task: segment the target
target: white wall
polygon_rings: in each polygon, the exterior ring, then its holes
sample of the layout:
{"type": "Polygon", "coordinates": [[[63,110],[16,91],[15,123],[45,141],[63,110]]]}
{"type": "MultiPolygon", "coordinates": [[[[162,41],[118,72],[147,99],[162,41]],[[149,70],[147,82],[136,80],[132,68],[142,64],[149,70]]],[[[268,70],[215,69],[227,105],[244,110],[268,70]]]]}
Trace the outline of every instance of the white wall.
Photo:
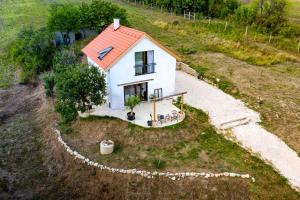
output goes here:
{"type": "Polygon", "coordinates": [[[154,93],[154,89],[162,88],[163,92],[163,96],[174,94],[175,90],[176,59],[172,56],[163,50],[158,46],[149,40],[144,38],[124,56],[115,64],[111,67],[107,74],[110,87],[109,95],[109,100],[111,104],[111,108],[115,109],[124,108],[124,86],[118,86],[118,85],[137,81],[141,81],[149,79],[155,79],[148,82],[148,94],[149,96],[154,93]],[[154,50],[155,73],[135,76],[135,52],[146,51],[150,50],[154,50]]]}
{"type": "Polygon", "coordinates": [[[109,76],[107,72],[105,71],[100,67],[99,66],[98,64],[94,62],[91,58],[87,57],[87,61],[89,66],[91,66],[95,67],[100,71],[105,74],[106,87],[106,91],[108,95],[107,94],[106,101],[109,102],[110,102],[110,98],[109,100],[110,94],[109,96],[110,92],[109,81],[109,76]]]}

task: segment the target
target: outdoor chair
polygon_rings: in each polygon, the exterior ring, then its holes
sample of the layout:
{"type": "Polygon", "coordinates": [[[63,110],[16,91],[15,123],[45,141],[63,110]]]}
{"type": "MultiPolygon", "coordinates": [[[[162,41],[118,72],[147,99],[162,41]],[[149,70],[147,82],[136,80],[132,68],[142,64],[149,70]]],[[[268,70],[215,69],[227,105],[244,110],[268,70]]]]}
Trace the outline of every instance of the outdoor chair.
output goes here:
{"type": "Polygon", "coordinates": [[[165,120],[165,116],[160,114],[158,114],[157,117],[158,120],[162,125],[165,120]]]}
{"type": "Polygon", "coordinates": [[[178,122],[178,113],[175,109],[174,111],[173,109],[171,118],[172,122],[173,120],[177,120],[178,122]]]}

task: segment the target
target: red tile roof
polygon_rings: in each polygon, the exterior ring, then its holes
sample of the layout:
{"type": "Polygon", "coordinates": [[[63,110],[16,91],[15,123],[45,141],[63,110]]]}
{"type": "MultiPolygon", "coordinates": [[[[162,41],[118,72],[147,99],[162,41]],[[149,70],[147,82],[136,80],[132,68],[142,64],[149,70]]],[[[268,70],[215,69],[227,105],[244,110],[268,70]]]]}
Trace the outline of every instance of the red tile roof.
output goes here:
{"type": "Polygon", "coordinates": [[[120,26],[115,32],[114,29],[113,24],[108,27],[86,46],[82,50],[82,52],[98,64],[101,68],[106,69],[111,65],[124,53],[133,45],[146,34],[146,33],[130,28],[124,26],[120,26]],[[114,48],[101,60],[98,59],[99,52],[110,46],[114,48]]]}
{"type": "Polygon", "coordinates": [[[128,49],[139,41],[142,37],[146,37],[166,51],[175,57],[178,58],[175,54],[167,49],[144,32],[123,26],[120,26],[115,32],[113,24],[108,27],[86,46],[82,50],[82,52],[94,61],[98,65],[105,70],[106,70],[120,58],[128,49]],[[98,59],[99,52],[100,52],[110,46],[114,47],[102,60],[98,59]]]}

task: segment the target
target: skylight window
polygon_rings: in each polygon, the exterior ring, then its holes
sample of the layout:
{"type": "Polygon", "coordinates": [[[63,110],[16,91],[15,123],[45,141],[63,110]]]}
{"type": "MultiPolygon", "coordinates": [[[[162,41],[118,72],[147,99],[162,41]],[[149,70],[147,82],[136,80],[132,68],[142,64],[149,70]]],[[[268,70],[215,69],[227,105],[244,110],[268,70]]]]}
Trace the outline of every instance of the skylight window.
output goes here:
{"type": "Polygon", "coordinates": [[[114,47],[110,46],[106,48],[100,52],[99,53],[98,57],[100,60],[104,60],[103,59],[113,48],[114,47]]]}

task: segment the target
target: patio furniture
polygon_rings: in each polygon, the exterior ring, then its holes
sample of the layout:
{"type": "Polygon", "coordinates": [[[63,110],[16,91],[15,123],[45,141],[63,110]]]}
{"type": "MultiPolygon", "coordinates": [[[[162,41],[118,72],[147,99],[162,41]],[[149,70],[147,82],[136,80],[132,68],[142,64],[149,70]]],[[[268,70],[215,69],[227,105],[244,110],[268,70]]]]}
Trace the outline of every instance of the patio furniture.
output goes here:
{"type": "Polygon", "coordinates": [[[160,114],[158,114],[157,117],[158,120],[161,124],[162,125],[165,120],[165,116],[160,114]]]}
{"type": "Polygon", "coordinates": [[[171,120],[171,115],[169,114],[168,113],[165,117],[165,122],[170,122],[171,120]]]}
{"type": "Polygon", "coordinates": [[[175,110],[172,111],[171,121],[176,120],[178,121],[178,112],[175,110]]]}

